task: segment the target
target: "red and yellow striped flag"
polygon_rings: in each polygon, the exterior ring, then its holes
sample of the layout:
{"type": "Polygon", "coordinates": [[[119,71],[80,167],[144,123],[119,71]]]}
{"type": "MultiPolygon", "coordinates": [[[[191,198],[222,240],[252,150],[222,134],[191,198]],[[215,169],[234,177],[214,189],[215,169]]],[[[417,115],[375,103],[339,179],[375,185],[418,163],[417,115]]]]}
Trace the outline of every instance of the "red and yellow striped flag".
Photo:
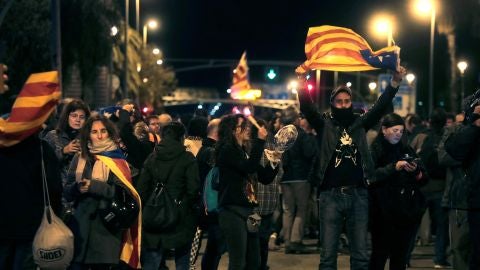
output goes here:
{"type": "Polygon", "coordinates": [[[231,92],[230,96],[234,99],[243,99],[254,100],[261,96],[261,90],[257,89],[252,89],[252,88],[249,82],[248,73],[249,68],[248,68],[246,56],[246,52],[243,52],[240,60],[237,66],[234,70],[233,80],[233,84],[230,88],[231,92]]]}
{"type": "Polygon", "coordinates": [[[311,27],[308,32],[305,45],[306,61],[296,69],[296,73],[302,74],[314,69],[336,71],[365,71],[385,68],[393,70],[397,70],[399,65],[399,56],[400,48],[396,46],[390,46],[374,52],[372,50],[366,41],[359,35],[350,29],[333,26],[325,25],[318,27],[311,27]]]}
{"type": "Polygon", "coordinates": [[[141,249],[141,244],[142,212],[141,199],[135,188],[133,187],[132,182],[130,169],[127,163],[124,159],[105,157],[107,156],[97,155],[96,158],[103,162],[110,170],[116,176],[120,179],[123,185],[127,187],[138,203],[140,209],[138,217],[135,223],[127,230],[123,234],[122,238],[120,260],[126,263],[133,269],[141,269],[140,259],[141,249]]]}
{"type": "Polygon", "coordinates": [[[233,78],[233,84],[231,87],[232,94],[235,91],[247,90],[251,88],[248,77],[248,68],[246,56],[246,50],[242,55],[240,60],[237,66],[234,70],[233,73],[234,73],[233,78]]]}
{"type": "Polygon", "coordinates": [[[58,82],[58,71],[50,71],[52,72],[36,73],[30,76],[14,102],[10,115],[7,120],[0,118],[0,147],[8,147],[16,144],[40,130],[42,125],[47,119],[57,104],[60,99],[61,95],[58,82]]]}

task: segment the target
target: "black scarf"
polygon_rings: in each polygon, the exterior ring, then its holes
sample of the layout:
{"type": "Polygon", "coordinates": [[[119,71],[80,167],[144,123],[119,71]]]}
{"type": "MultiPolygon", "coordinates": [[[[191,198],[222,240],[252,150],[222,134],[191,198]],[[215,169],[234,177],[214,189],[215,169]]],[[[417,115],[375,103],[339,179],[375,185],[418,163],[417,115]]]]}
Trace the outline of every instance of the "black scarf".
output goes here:
{"type": "Polygon", "coordinates": [[[350,126],[353,123],[354,117],[353,111],[353,107],[351,106],[348,108],[344,108],[340,109],[333,106],[331,106],[332,115],[335,120],[339,122],[341,126],[346,127],[350,126]]]}

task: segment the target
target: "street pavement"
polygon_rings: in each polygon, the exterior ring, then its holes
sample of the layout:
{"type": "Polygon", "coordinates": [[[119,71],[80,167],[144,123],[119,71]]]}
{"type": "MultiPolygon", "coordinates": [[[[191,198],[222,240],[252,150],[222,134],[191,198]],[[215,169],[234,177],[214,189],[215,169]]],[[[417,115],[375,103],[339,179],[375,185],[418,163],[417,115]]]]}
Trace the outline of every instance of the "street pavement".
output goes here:
{"type": "MultiPolygon", "coordinates": [[[[269,257],[268,264],[271,270],[288,270],[292,269],[294,270],[298,269],[305,270],[317,270],[319,262],[319,253],[316,247],[316,240],[306,240],[303,242],[307,245],[309,254],[285,254],[283,248],[278,251],[269,251],[269,257]]],[[[434,252],[432,244],[427,246],[416,247],[413,253],[411,263],[411,268],[408,269],[420,270],[425,269],[434,269],[434,265],[432,260],[434,252]]],[[[350,270],[349,256],[345,254],[339,254],[338,261],[338,270],[350,270]]],[[[218,270],[228,270],[228,254],[225,254],[222,258],[218,270]]],[[[198,270],[201,269],[200,264],[201,258],[206,242],[204,239],[203,242],[199,257],[196,264],[198,270]]],[[[175,269],[173,259],[167,259],[167,265],[171,270],[175,269]]],[[[388,265],[384,268],[388,270],[388,265]]]]}

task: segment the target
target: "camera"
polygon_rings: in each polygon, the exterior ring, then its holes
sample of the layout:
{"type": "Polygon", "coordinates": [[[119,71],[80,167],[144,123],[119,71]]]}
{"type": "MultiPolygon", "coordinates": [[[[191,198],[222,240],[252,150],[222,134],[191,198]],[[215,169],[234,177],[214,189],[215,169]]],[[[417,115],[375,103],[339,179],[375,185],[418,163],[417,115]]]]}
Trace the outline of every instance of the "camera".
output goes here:
{"type": "Polygon", "coordinates": [[[479,115],[473,113],[476,106],[480,105],[480,89],[477,89],[475,93],[467,98],[465,101],[464,107],[465,113],[465,122],[470,123],[476,120],[480,117],[479,115]]]}

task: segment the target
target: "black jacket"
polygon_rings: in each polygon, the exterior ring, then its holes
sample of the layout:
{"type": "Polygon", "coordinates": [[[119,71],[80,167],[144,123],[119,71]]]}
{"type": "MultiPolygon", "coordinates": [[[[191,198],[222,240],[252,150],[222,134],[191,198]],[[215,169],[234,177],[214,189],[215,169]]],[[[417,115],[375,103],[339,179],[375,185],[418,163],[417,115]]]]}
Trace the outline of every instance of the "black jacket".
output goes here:
{"type": "Polygon", "coordinates": [[[375,165],[375,173],[376,181],[369,187],[370,201],[370,213],[372,218],[371,223],[382,222],[385,218],[393,223],[410,224],[416,224],[421,218],[425,209],[425,199],[420,190],[420,186],[425,185],[428,179],[426,172],[422,165],[420,160],[417,161],[417,171],[409,173],[404,170],[397,171],[395,167],[397,162],[407,154],[412,157],[418,158],[413,149],[401,142],[393,145],[386,141],[381,134],[374,141],[371,146],[371,153],[372,159],[375,165]],[[415,177],[422,175],[418,179],[415,177]]]}
{"type": "Polygon", "coordinates": [[[201,190],[203,190],[203,186],[207,175],[210,170],[215,164],[215,145],[216,141],[210,138],[205,138],[202,142],[202,146],[199,150],[196,157],[198,164],[201,190]]]}
{"type": "Polygon", "coordinates": [[[280,183],[285,183],[290,181],[307,180],[311,170],[312,166],[312,161],[314,158],[317,151],[316,142],[314,138],[305,133],[303,129],[299,127],[296,127],[298,132],[297,138],[293,146],[284,153],[282,159],[282,164],[284,173],[280,183]]]}
{"type": "Polygon", "coordinates": [[[160,246],[164,248],[178,248],[192,241],[197,223],[197,214],[193,207],[198,200],[199,193],[198,166],[192,152],[187,152],[184,145],[177,141],[163,138],[152,154],[146,160],[137,186],[137,190],[141,198],[144,203],[148,200],[159,181],[166,181],[166,188],[171,197],[181,201],[180,208],[180,219],[177,226],[171,231],[160,233],[143,231],[142,239],[142,243],[145,248],[157,248],[160,246]],[[168,176],[169,180],[165,180],[168,176]]]}
{"type": "Polygon", "coordinates": [[[445,148],[448,154],[455,159],[462,162],[462,164],[465,174],[467,187],[466,188],[467,192],[466,196],[469,209],[480,209],[480,127],[469,124],[460,127],[452,134],[448,138],[445,143],[445,148]]]}
{"type": "MultiPolygon", "coordinates": [[[[327,113],[322,116],[315,108],[311,99],[305,91],[299,91],[301,110],[312,127],[317,131],[320,147],[319,157],[316,164],[314,176],[318,182],[318,186],[321,186],[324,181],[326,171],[334,153],[338,142],[341,136],[341,130],[339,124],[333,117],[331,113],[327,113]]],[[[348,132],[352,138],[354,144],[356,144],[361,157],[363,172],[364,184],[367,185],[375,180],[374,165],[369,152],[366,137],[366,132],[376,124],[387,111],[398,89],[393,87],[389,84],[384,92],[370,110],[364,114],[360,115],[356,115],[354,122],[348,128],[348,132]]]]}
{"type": "Polygon", "coordinates": [[[220,146],[216,158],[216,165],[219,169],[220,184],[219,191],[219,207],[232,206],[238,206],[253,209],[257,204],[251,202],[247,199],[246,190],[249,179],[249,174],[259,173],[258,180],[264,184],[268,184],[272,182],[278,170],[278,166],[274,171],[268,164],[265,168],[260,165],[260,160],[263,154],[265,141],[258,139],[253,140],[252,147],[249,159],[246,154],[238,145],[226,144],[220,146]]]}
{"type": "Polygon", "coordinates": [[[462,167],[462,162],[456,160],[450,155],[449,155],[445,149],[445,143],[451,134],[456,132],[462,125],[456,125],[450,128],[446,128],[438,147],[438,156],[440,164],[447,167],[446,182],[442,200],[442,206],[447,208],[454,209],[468,209],[468,205],[466,195],[464,194],[468,194],[468,181],[467,183],[464,171],[462,167]]]}
{"type": "MultiPolygon", "coordinates": [[[[40,140],[36,134],[27,138],[23,141],[15,145],[4,148],[0,148],[0,170],[2,174],[0,182],[0,211],[1,215],[0,220],[0,240],[19,240],[32,241],[35,234],[40,224],[44,211],[44,207],[42,183],[40,140]]],[[[59,216],[61,205],[62,183],[60,175],[60,168],[54,152],[47,143],[43,141],[45,167],[51,203],[54,210],[59,216]]]]}

